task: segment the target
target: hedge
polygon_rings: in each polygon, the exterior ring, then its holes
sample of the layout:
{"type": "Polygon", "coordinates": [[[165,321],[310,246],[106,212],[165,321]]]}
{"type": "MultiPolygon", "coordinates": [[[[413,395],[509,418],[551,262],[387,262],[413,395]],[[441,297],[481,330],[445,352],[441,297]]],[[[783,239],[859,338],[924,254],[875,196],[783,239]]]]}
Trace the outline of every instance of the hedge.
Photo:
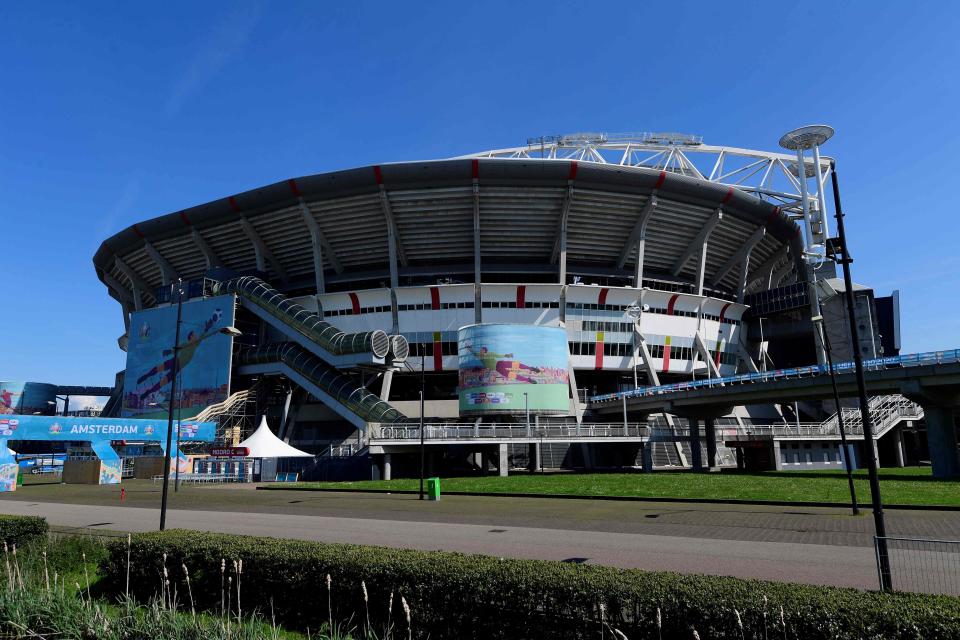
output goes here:
{"type": "MultiPolygon", "coordinates": [[[[811,640],[960,639],[960,599],[946,596],[894,594],[741,579],[619,569],[601,566],[530,560],[512,560],[445,552],[426,552],[173,530],[133,536],[129,579],[133,596],[146,599],[160,591],[165,553],[171,580],[184,590],[182,563],[188,567],[197,606],[216,611],[220,606],[222,560],[237,584],[233,560],[242,560],[241,592],[244,614],[255,607],[289,627],[317,629],[328,617],[326,575],[332,577],[333,620],[366,620],[361,580],[369,592],[369,609],[374,629],[384,629],[390,592],[396,591],[392,621],[405,630],[400,594],[411,606],[415,638],[596,638],[601,634],[600,607],[603,603],[605,621],[631,639],[691,639],[695,629],[701,639],[781,638],[811,640]],[[738,627],[735,610],[741,615],[743,630],[738,627]],[[656,623],[659,608],[662,628],[656,623]]],[[[114,541],[101,568],[107,593],[124,594],[127,570],[127,542],[114,541]]]]}
{"type": "Polygon", "coordinates": [[[15,544],[19,547],[29,542],[46,537],[49,530],[48,523],[44,518],[33,516],[0,515],[0,541],[5,542],[11,546],[15,544]]]}

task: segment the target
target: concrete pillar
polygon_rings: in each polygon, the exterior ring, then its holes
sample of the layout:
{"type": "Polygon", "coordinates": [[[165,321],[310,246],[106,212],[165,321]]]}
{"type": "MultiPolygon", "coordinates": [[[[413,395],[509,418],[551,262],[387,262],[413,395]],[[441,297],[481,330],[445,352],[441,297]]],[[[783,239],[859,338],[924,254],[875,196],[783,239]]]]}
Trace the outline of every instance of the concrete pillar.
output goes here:
{"type": "Polygon", "coordinates": [[[689,441],[691,452],[691,464],[694,471],[702,471],[703,467],[702,460],[701,445],[699,435],[699,430],[700,421],[697,419],[689,419],[690,429],[690,436],[689,441]]]}
{"type": "Polygon", "coordinates": [[[742,447],[737,447],[734,449],[735,453],[737,469],[741,470],[745,469],[744,451],[742,447]]]}
{"type": "Polygon", "coordinates": [[[939,478],[953,478],[960,477],[960,450],[958,450],[958,441],[955,410],[951,407],[931,406],[923,405],[933,476],[939,478]]]}
{"type": "Polygon", "coordinates": [[[508,445],[504,443],[498,445],[497,463],[498,475],[501,477],[508,477],[509,463],[508,445]]]}
{"type": "Polygon", "coordinates": [[[895,458],[895,463],[897,467],[905,467],[905,461],[903,437],[902,429],[898,427],[892,432],[895,458]]]}
{"type": "Polygon", "coordinates": [[[489,461],[489,454],[486,452],[481,452],[481,475],[487,475],[490,464],[489,461]]]}
{"type": "Polygon", "coordinates": [[[371,470],[371,480],[381,480],[381,472],[379,460],[375,457],[370,457],[371,462],[370,466],[371,470]]]}
{"type": "Polygon", "coordinates": [[[644,473],[651,473],[653,469],[653,450],[652,452],[653,443],[649,441],[642,445],[642,468],[644,473]]]}
{"type": "Polygon", "coordinates": [[[392,461],[390,452],[383,455],[383,480],[392,480],[392,461]]]}
{"type": "Polygon", "coordinates": [[[772,458],[771,463],[772,468],[778,471],[782,470],[781,444],[780,441],[774,440],[772,441],[771,454],[772,458]]]}
{"type": "Polygon", "coordinates": [[[712,470],[717,464],[716,458],[717,458],[716,436],[715,423],[714,419],[710,418],[705,420],[705,433],[707,449],[707,467],[712,470]]]}
{"type": "Polygon", "coordinates": [[[540,448],[538,443],[530,443],[528,456],[529,460],[529,468],[531,472],[535,472],[541,469],[540,448]]]}

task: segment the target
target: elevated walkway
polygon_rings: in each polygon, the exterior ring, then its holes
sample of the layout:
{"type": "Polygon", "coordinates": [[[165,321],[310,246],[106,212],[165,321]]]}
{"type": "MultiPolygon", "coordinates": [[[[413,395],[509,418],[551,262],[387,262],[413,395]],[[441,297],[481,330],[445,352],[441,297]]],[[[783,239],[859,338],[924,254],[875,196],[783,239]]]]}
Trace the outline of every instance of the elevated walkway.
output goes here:
{"type": "Polygon", "coordinates": [[[327,364],[321,359],[298,344],[286,342],[249,349],[239,355],[239,373],[247,375],[258,374],[273,375],[282,374],[312,394],[353,425],[362,430],[366,430],[369,423],[403,423],[407,421],[407,417],[391,405],[365,389],[355,380],[327,364]]]}
{"type": "Polygon", "coordinates": [[[402,336],[389,336],[383,330],[355,333],[346,333],[324,320],[317,314],[292,301],[261,279],[251,276],[244,276],[225,281],[214,281],[212,286],[213,294],[236,294],[242,305],[301,347],[331,366],[338,368],[353,368],[359,366],[391,367],[390,356],[392,350],[396,360],[405,359],[409,348],[402,336]]]}
{"type": "MultiPolygon", "coordinates": [[[[724,415],[734,406],[791,402],[797,400],[830,399],[833,393],[828,365],[812,366],[638,388],[630,391],[594,396],[589,399],[588,408],[599,414],[614,414],[623,411],[624,400],[629,411],[647,414],[664,412],[677,414],[694,413],[724,415]]],[[[866,383],[869,392],[882,395],[919,393],[921,388],[926,392],[942,390],[949,393],[960,387],[960,350],[948,350],[868,360],[864,362],[866,383]]],[[[833,364],[840,396],[849,397],[858,394],[853,362],[833,364]]]]}

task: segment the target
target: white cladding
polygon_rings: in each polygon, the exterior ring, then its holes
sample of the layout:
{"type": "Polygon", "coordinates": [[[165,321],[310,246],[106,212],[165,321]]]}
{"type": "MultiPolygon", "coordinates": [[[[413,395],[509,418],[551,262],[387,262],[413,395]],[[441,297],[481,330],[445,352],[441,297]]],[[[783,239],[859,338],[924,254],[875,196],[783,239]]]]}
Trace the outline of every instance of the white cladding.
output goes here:
{"type": "MultiPolygon", "coordinates": [[[[561,285],[532,283],[528,284],[481,284],[481,322],[566,326],[573,368],[630,371],[635,367],[644,368],[639,353],[635,318],[627,311],[639,312],[639,328],[651,353],[654,366],[661,372],[685,373],[704,372],[706,367],[694,350],[694,336],[698,333],[716,360],[721,353],[720,372],[725,375],[736,373],[736,358],[742,333],[740,323],[747,306],[712,297],[656,290],[576,284],[565,287],[565,322],[561,320],[561,302],[564,292],[561,285]]],[[[444,284],[433,286],[402,287],[395,290],[399,330],[411,342],[411,360],[419,360],[418,353],[426,353],[426,370],[457,370],[456,335],[458,328],[476,323],[474,284],[444,284]]],[[[373,289],[301,297],[295,301],[312,310],[318,301],[326,320],[345,331],[393,330],[390,289],[373,289]]]]}

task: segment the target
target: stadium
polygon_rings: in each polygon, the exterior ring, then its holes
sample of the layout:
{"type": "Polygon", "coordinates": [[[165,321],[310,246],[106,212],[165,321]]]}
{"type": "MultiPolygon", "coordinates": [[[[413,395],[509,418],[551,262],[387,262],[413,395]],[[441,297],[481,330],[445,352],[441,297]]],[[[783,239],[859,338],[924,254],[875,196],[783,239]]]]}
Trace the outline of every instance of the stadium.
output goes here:
{"type": "MultiPolygon", "coordinates": [[[[707,145],[697,136],[670,133],[582,134],[533,138],[522,146],[439,160],[395,162],[292,178],[136,223],[104,241],[93,259],[97,274],[122,311],[123,333],[118,342],[129,358],[104,413],[119,416],[162,416],[173,392],[182,415],[217,422],[220,444],[237,444],[264,414],[279,439],[318,456],[303,476],[376,477],[416,473],[423,438],[428,469],[486,473],[521,468],[700,467],[702,445],[708,452],[706,464],[762,468],[840,468],[844,454],[861,459],[852,408],[853,443],[844,451],[836,438],[837,406],[832,400],[770,401],[728,407],[705,422],[682,412],[634,412],[608,401],[613,393],[825,363],[827,346],[835,359],[895,357],[899,350],[898,296],[877,297],[868,286],[855,288],[859,344],[850,341],[842,286],[827,254],[830,235],[825,203],[830,158],[819,154],[830,128],[808,127],[783,137],[780,152],[707,145]],[[169,358],[179,306],[190,357],[176,361],[185,382],[171,393],[169,358]],[[230,323],[240,336],[212,335],[230,323]]],[[[896,393],[876,397],[881,462],[901,465],[929,459],[921,407],[896,393]]]]}

